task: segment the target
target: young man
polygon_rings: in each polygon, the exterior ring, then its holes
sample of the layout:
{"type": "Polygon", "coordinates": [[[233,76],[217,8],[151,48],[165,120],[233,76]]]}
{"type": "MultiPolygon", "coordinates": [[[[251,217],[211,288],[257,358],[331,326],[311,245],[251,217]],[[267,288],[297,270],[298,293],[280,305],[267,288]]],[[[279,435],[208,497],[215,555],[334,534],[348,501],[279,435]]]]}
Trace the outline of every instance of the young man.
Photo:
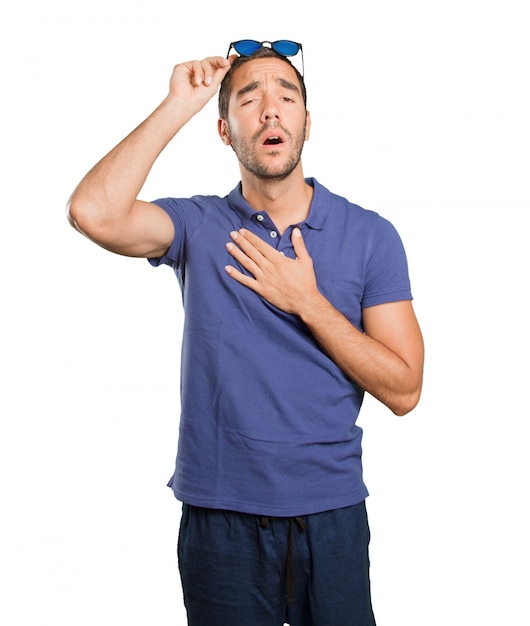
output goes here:
{"type": "Polygon", "coordinates": [[[179,542],[179,563],[189,623],[194,626],[281,625],[286,620],[293,626],[321,625],[364,626],[375,624],[370,597],[368,544],[369,538],[361,460],[361,430],[355,423],[366,390],[398,415],[407,414],[418,402],[422,385],[423,341],[412,305],[406,258],[399,236],[388,221],[333,194],[314,179],[304,179],[300,157],[311,128],[303,78],[286,57],[302,47],[294,42],[258,43],[230,44],[242,56],[212,57],[175,66],[168,95],[157,109],[85,176],[69,200],[70,223],[96,243],[116,253],[148,258],[153,265],[168,264],[174,269],[182,290],[185,310],[181,372],[182,392],[178,456],[170,486],[183,505],[179,542]],[[165,198],[152,203],[136,199],[156,158],[178,132],[216,93],[220,85],[218,134],[234,151],[240,164],[241,182],[227,197],[165,198]]]}

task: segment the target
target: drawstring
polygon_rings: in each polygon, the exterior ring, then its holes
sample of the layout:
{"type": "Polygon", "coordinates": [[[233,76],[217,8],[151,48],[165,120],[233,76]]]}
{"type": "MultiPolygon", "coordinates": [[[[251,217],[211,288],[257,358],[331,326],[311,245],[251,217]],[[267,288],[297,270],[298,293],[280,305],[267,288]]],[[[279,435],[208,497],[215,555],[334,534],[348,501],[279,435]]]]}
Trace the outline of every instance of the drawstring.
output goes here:
{"type": "MultiPolygon", "coordinates": [[[[294,579],[294,563],[293,559],[294,543],[294,529],[296,524],[300,533],[304,532],[308,528],[304,518],[299,516],[289,517],[289,531],[286,570],[286,583],[287,603],[291,605],[296,603],[294,579]]],[[[274,518],[262,516],[260,522],[261,527],[265,529],[268,528],[270,523],[274,518]]]]}

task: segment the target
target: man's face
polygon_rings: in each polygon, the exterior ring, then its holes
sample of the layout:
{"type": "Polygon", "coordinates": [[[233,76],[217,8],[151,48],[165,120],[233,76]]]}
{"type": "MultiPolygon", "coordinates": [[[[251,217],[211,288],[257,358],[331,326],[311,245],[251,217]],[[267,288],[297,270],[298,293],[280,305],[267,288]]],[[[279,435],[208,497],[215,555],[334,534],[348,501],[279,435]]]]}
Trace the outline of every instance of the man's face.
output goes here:
{"type": "Polygon", "coordinates": [[[304,141],[309,138],[310,118],[305,108],[298,79],[292,67],[287,63],[279,59],[265,57],[253,60],[243,64],[233,74],[227,120],[219,120],[219,132],[224,142],[233,148],[243,169],[260,179],[285,179],[299,164],[304,141]]]}

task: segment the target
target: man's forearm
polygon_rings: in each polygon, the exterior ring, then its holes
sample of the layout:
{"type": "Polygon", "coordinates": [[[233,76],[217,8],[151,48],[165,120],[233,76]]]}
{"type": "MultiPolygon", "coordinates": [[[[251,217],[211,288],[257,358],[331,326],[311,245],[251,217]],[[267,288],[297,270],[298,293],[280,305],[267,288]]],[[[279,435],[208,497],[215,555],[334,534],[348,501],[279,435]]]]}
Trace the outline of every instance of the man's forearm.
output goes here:
{"type": "Polygon", "coordinates": [[[415,406],[419,393],[417,377],[413,369],[398,355],[381,343],[355,328],[347,318],[322,297],[317,301],[300,316],[324,351],[355,383],[382,402],[395,413],[399,415],[405,414],[415,406]]]}

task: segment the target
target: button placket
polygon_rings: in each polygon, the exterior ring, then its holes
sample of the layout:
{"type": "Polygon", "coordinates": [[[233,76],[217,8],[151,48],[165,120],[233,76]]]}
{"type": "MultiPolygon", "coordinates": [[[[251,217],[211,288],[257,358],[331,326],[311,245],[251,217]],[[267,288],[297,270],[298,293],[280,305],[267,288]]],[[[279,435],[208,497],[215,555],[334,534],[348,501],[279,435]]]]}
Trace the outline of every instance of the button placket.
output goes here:
{"type": "Polygon", "coordinates": [[[274,245],[277,247],[279,240],[280,240],[279,235],[274,224],[270,219],[269,216],[264,213],[260,213],[255,215],[256,220],[268,233],[269,239],[274,240],[274,245]]]}

